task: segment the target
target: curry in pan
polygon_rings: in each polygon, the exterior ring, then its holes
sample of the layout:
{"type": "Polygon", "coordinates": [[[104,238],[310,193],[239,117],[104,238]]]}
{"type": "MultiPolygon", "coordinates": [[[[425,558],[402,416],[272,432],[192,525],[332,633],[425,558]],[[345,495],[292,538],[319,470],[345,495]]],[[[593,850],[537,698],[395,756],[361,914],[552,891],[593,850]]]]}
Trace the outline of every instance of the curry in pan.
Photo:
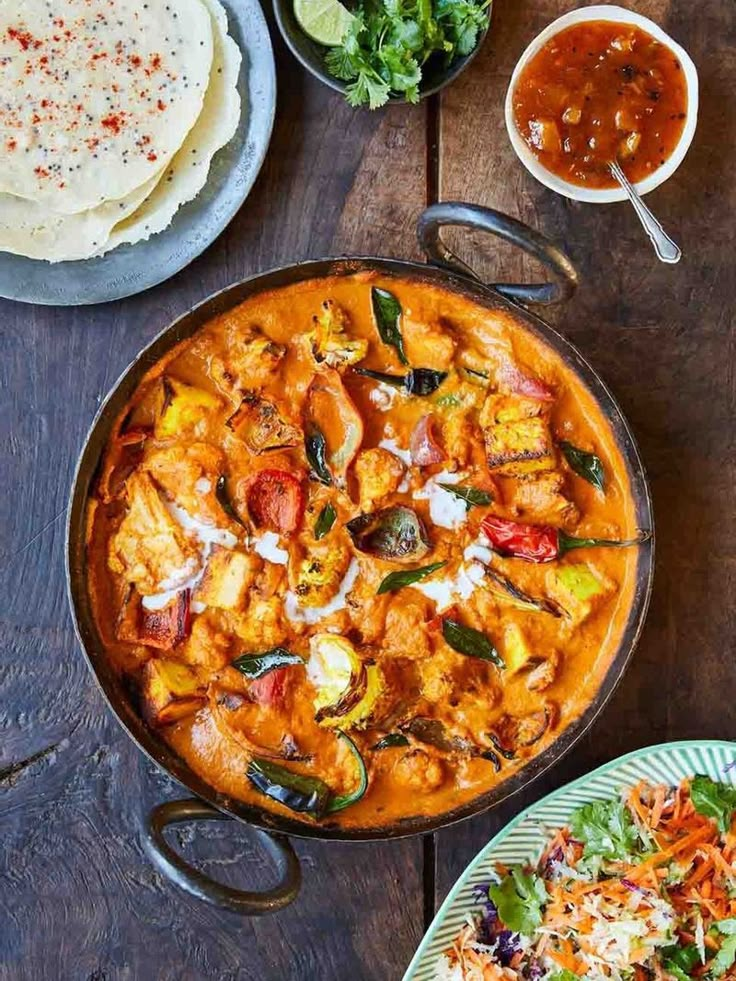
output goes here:
{"type": "Polygon", "coordinates": [[[114,427],[88,513],[88,578],[97,625],[109,659],[136,683],[145,720],[212,786],[234,798],[342,826],[379,827],[410,816],[442,814],[501,782],[547,745],[588,707],[616,651],[634,595],[638,545],[647,535],[636,528],[626,469],[609,425],[586,387],[557,355],[514,318],[432,284],[362,273],[297,284],[255,297],[211,322],[150,370],[114,427]]]}

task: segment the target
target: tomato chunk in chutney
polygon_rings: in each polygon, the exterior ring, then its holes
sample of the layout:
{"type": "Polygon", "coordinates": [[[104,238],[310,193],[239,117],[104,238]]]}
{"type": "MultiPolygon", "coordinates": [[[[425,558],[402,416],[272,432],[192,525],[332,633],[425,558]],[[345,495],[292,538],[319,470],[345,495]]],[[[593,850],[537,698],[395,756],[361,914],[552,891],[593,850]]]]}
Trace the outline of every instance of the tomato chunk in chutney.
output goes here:
{"type": "Polygon", "coordinates": [[[551,172],[571,183],[598,189],[616,186],[609,172],[609,162],[617,159],[632,183],[642,181],[666,162],[680,141],[686,117],[688,97],[685,74],[676,53],[644,31],[632,25],[603,21],[590,21],[573,26],[552,37],[524,67],[513,93],[514,116],[518,130],[540,161],[551,172]]]}

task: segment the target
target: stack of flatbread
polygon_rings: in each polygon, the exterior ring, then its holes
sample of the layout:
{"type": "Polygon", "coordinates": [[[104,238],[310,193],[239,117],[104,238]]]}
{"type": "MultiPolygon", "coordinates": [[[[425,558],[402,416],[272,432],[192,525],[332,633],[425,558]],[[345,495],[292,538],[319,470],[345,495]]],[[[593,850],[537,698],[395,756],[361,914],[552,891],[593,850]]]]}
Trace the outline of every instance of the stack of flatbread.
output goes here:
{"type": "Polygon", "coordinates": [[[237,83],[242,55],[228,33],[227,17],[217,0],[0,0],[0,250],[51,262],[78,260],[100,255],[123,244],[144,240],[168,227],[180,206],[195,197],[205,185],[213,156],[236,133],[241,111],[237,83]]]}

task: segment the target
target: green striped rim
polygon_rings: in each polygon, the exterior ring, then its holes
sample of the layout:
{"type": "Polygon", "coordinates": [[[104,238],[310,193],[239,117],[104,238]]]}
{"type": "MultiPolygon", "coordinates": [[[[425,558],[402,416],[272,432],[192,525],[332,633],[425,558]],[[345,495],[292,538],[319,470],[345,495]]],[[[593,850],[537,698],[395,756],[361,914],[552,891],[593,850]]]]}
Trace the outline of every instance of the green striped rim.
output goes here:
{"type": "Polygon", "coordinates": [[[476,856],[455,884],[437,914],[406,972],[403,981],[432,981],[439,955],[450,946],[470,911],[478,908],[473,901],[473,888],[488,879],[496,862],[515,864],[535,861],[553,829],[566,824],[572,811],[583,804],[595,800],[608,799],[642,779],[657,783],[675,784],[685,777],[700,773],[736,785],[736,742],[697,740],[659,744],[629,753],[556,790],[522,812],[499,832],[476,856]]]}

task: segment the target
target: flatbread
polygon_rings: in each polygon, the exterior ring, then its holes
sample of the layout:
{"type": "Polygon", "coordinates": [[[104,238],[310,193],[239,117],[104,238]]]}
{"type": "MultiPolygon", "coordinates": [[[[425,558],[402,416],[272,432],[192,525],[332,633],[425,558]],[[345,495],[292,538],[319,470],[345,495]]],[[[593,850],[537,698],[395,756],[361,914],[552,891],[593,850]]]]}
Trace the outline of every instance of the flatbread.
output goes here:
{"type": "Polygon", "coordinates": [[[168,227],[180,206],[196,197],[206,183],[212,159],[217,151],[231,140],[237,129],[241,114],[241,101],[237,86],[242,58],[239,48],[228,34],[228,25],[226,12],[218,0],[201,0],[212,16],[214,35],[214,54],[211,75],[202,112],[197,122],[156,188],[136,212],[117,226],[101,251],[106,252],[122,244],[144,240],[168,227]]]}
{"type": "Polygon", "coordinates": [[[213,59],[212,18],[201,0],[1,0],[0,15],[0,191],[36,202],[57,213],[71,214],[89,210],[109,200],[120,201],[159,173],[178,151],[201,112],[213,59]]]}
{"type": "Polygon", "coordinates": [[[90,210],[70,215],[64,215],[49,211],[43,205],[8,194],[0,194],[0,250],[31,258],[55,262],[88,258],[96,254],[108,240],[115,225],[135,211],[154,189],[160,177],[156,175],[121,201],[111,201],[90,210]]]}

